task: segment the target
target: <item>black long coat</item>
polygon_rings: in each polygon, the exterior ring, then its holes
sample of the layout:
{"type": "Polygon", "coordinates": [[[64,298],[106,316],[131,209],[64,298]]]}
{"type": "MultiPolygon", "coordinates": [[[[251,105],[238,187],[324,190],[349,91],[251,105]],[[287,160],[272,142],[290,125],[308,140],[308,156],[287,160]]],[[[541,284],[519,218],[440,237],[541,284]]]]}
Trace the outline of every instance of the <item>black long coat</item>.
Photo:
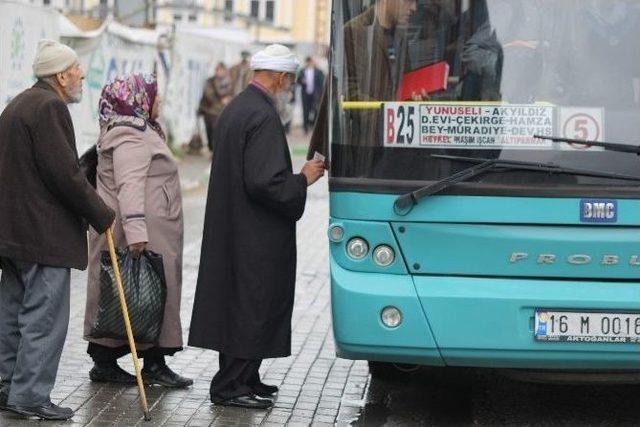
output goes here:
{"type": "Polygon", "coordinates": [[[291,319],[293,306],[296,270],[296,222],[303,214],[306,201],[307,184],[304,175],[294,175],[283,126],[271,98],[259,89],[251,85],[231,102],[221,115],[216,133],[217,145],[215,149],[206,213],[199,274],[188,345],[215,350],[241,359],[263,359],[289,356],[291,352],[291,319]]]}
{"type": "Polygon", "coordinates": [[[84,269],[87,265],[87,222],[99,232],[104,232],[113,221],[114,212],[104,204],[79,168],[73,125],[67,106],[48,83],[39,82],[12,100],[0,116],[0,256],[19,261],[36,263],[54,267],[84,269]]]}

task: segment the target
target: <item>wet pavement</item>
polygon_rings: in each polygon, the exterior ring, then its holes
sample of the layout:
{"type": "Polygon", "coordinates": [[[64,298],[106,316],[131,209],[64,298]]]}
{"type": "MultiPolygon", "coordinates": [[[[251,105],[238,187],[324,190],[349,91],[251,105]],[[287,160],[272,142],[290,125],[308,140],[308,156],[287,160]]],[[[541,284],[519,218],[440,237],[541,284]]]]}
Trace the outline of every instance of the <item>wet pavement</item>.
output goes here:
{"type": "MultiPolygon", "coordinates": [[[[86,344],[81,337],[86,293],[86,272],[72,273],[72,294],[70,327],[52,400],[76,410],[76,416],[67,423],[41,423],[37,421],[16,419],[7,413],[0,413],[0,427],[45,425],[84,426],[194,426],[260,425],[271,426],[287,424],[328,426],[336,423],[347,424],[356,418],[363,403],[364,394],[369,377],[366,363],[336,359],[330,325],[330,292],[328,284],[328,247],[326,239],[328,216],[328,199],[326,179],[309,191],[307,212],[298,226],[299,254],[296,300],[293,316],[292,357],[265,361],[261,369],[264,382],[281,386],[275,408],[267,412],[212,406],[209,400],[209,384],[218,367],[217,353],[188,347],[167,362],[177,372],[195,380],[194,386],[187,390],[168,390],[154,386],[147,390],[153,422],[142,422],[137,389],[117,386],[91,383],[87,375],[93,364],[86,353],[86,344]]],[[[186,184],[184,194],[185,238],[182,317],[185,340],[188,333],[198,268],[207,189],[192,184],[204,176],[209,163],[199,158],[185,158],[180,163],[181,174],[186,184]]],[[[127,356],[119,361],[122,367],[133,373],[132,361],[127,356]]],[[[304,158],[298,154],[295,159],[298,170],[304,158]]]]}
{"type": "Polygon", "coordinates": [[[456,370],[423,368],[410,374],[399,374],[395,379],[372,379],[367,389],[365,406],[354,425],[359,426],[441,426],[445,425],[468,426],[526,425],[545,426],[607,426],[622,425],[635,426],[640,425],[640,387],[627,385],[561,385],[521,382],[510,378],[503,373],[489,370],[456,370]]]}
{"type": "MultiPolygon", "coordinates": [[[[296,299],[293,323],[293,355],[285,359],[265,361],[261,371],[265,382],[281,387],[275,408],[269,411],[252,411],[212,406],[209,401],[209,383],[217,368],[217,353],[190,348],[169,359],[170,366],[181,374],[195,379],[195,385],[187,390],[168,390],[158,387],[147,388],[153,421],[142,422],[137,389],[91,383],[87,374],[93,364],[86,353],[86,344],[82,339],[86,275],[80,271],[73,274],[71,326],[52,400],[77,410],[74,420],[64,423],[47,423],[13,418],[6,413],[0,413],[0,427],[30,426],[244,426],[263,425],[325,426],[353,424],[359,426],[518,425],[640,425],[640,386],[566,386],[523,383],[489,370],[405,369],[386,379],[370,378],[367,363],[336,359],[330,323],[330,295],[326,230],[328,214],[327,180],[310,190],[307,212],[298,226],[299,258],[296,299]]],[[[184,195],[185,231],[184,284],[182,316],[185,337],[187,336],[198,266],[206,190],[196,185],[189,185],[184,195]]],[[[180,165],[185,180],[191,183],[200,181],[208,162],[186,158],[180,165]]],[[[123,358],[120,365],[132,372],[132,364],[129,358],[123,358]]],[[[298,154],[295,159],[298,169],[303,159],[298,154]]]]}

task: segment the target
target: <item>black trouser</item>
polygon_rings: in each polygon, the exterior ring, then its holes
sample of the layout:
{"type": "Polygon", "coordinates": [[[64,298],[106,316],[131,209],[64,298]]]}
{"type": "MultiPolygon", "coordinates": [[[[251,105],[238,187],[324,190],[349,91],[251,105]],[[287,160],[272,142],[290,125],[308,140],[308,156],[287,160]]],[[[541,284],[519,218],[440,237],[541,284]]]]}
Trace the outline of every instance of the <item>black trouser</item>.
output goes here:
{"type": "Polygon", "coordinates": [[[259,370],[262,360],[249,360],[236,358],[219,353],[219,370],[212,380],[210,389],[211,401],[215,403],[246,395],[253,394],[254,387],[260,384],[259,370]]]}
{"type": "Polygon", "coordinates": [[[207,144],[209,149],[212,154],[214,150],[214,135],[218,119],[218,115],[213,115],[205,114],[204,119],[207,137],[207,144]]]}
{"type": "Polygon", "coordinates": [[[303,123],[305,132],[312,130],[315,124],[316,114],[316,99],[315,95],[308,95],[305,91],[302,95],[303,113],[303,123]]]}
{"type": "MultiPolygon", "coordinates": [[[[96,364],[115,363],[120,358],[129,354],[130,353],[130,349],[128,345],[114,348],[105,346],[90,342],[88,346],[87,352],[96,364]]],[[[182,349],[172,348],[153,347],[146,350],[138,351],[138,356],[146,361],[144,363],[155,363],[164,364],[165,362],[164,356],[171,356],[182,349]]]]}

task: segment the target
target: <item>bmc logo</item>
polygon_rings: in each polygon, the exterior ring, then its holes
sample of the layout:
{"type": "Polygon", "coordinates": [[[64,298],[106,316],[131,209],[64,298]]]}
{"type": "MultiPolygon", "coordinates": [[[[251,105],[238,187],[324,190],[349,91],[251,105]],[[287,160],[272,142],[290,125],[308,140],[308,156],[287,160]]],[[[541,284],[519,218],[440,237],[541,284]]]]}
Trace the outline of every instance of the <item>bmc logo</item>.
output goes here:
{"type": "Polygon", "coordinates": [[[581,222],[596,223],[613,223],[617,222],[618,216],[618,204],[616,200],[581,200],[580,217],[581,222]]]}

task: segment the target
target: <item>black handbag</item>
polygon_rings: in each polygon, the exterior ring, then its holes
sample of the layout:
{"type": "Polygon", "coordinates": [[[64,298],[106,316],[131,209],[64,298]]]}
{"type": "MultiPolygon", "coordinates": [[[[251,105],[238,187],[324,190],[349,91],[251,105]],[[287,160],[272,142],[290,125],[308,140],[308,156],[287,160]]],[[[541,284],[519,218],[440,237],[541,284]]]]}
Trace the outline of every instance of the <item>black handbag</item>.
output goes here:
{"type": "MultiPolygon", "coordinates": [[[[135,341],[140,344],[157,344],[163,323],[167,292],[162,256],[150,251],[143,251],[138,258],[132,257],[128,250],[116,250],[131,323],[135,341]]],[[[126,341],[127,337],[114,273],[109,253],[105,251],[101,253],[100,294],[98,310],[93,323],[89,337],[95,339],[108,338],[126,341]]]]}
{"type": "Polygon", "coordinates": [[[85,175],[90,184],[96,189],[97,183],[97,174],[98,158],[97,147],[98,146],[94,145],[82,155],[79,160],[80,169],[85,175]]]}

